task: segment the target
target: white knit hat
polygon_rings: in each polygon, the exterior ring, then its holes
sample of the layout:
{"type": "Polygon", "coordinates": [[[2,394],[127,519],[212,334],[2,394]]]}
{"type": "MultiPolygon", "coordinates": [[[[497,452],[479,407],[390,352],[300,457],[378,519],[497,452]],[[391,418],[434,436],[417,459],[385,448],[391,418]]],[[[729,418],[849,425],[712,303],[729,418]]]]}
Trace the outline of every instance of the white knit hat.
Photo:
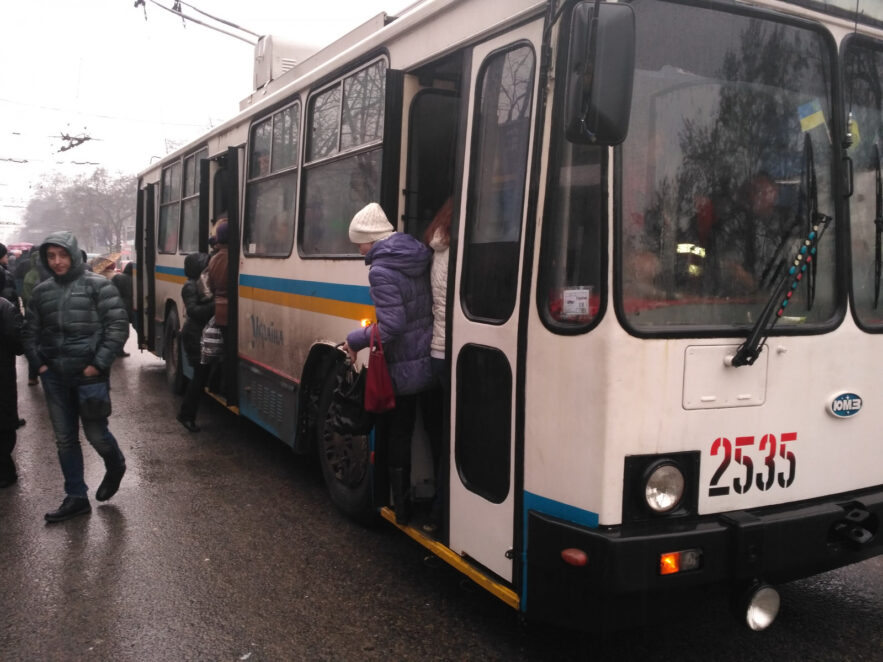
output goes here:
{"type": "Polygon", "coordinates": [[[359,244],[375,242],[386,238],[393,234],[394,230],[380,205],[372,202],[360,210],[353,218],[349,227],[349,238],[352,243],[359,244]]]}

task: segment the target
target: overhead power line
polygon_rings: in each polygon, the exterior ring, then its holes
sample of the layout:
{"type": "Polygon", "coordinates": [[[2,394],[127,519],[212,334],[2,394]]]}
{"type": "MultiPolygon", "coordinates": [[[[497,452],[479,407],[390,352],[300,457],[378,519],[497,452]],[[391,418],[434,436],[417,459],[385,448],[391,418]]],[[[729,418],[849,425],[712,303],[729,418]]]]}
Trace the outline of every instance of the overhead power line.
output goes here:
{"type": "Polygon", "coordinates": [[[72,136],[66,133],[62,133],[60,138],[68,143],[59,148],[58,153],[67,151],[93,139],[92,137],[86,134],[82,134],[78,136],[72,136]]]}
{"type": "MultiPolygon", "coordinates": [[[[175,0],[173,7],[169,8],[161,4],[156,0],[148,0],[153,4],[162,9],[178,16],[184,21],[189,21],[218,32],[237,39],[251,45],[255,45],[257,41],[252,41],[242,36],[215,26],[183,13],[181,9],[181,5],[186,6],[203,15],[223,24],[256,37],[260,35],[223,19],[211,15],[190,5],[179,0],[175,0]]],[[[146,10],[146,6],[143,0],[136,0],[134,7],[144,6],[145,20],[147,19],[146,10]]]]}
{"type": "Polygon", "coordinates": [[[262,35],[251,31],[224,19],[214,16],[203,11],[192,5],[185,2],[176,2],[177,5],[184,5],[205,16],[219,22],[258,38],[262,35]]]}
{"type": "MultiPolygon", "coordinates": [[[[152,118],[128,117],[117,115],[111,115],[87,112],[56,106],[51,106],[31,103],[0,97],[0,103],[5,103],[28,107],[46,111],[70,113],[83,117],[103,119],[124,122],[132,122],[146,124],[161,124],[165,126],[173,126],[203,128],[203,124],[192,123],[188,122],[171,122],[152,118]]],[[[10,131],[11,135],[23,136],[27,135],[19,131],[10,131]]]]}

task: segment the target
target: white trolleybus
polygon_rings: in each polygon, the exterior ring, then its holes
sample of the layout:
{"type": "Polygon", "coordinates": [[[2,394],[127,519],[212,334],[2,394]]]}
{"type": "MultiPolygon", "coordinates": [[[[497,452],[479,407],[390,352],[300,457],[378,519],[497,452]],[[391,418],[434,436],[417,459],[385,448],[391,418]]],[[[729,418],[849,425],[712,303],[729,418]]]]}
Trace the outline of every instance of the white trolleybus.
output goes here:
{"type": "Polygon", "coordinates": [[[184,255],[206,249],[213,221],[226,212],[230,226],[230,318],[223,378],[214,396],[301,453],[316,453],[334,504],[353,517],[393,520],[381,438],[336,434],[325,421],[345,334],[374,316],[365,263],[346,233],[353,213],[376,200],[400,231],[419,237],[449,196],[455,208],[447,287],[445,480],[437,482],[421,424],[413,440],[412,492],[420,499],[442,498],[444,524],[434,538],[412,525],[402,530],[527,617],[585,629],[630,626],[711,592],[738,597],[741,618],[761,630],[777,615],[778,584],[870,558],[883,552],[883,303],[880,292],[883,224],[883,10],[870,0],[720,1],[423,0],[394,15],[381,14],[286,71],[285,43],[264,37],[257,47],[256,85],[237,116],[140,173],[137,210],[139,343],[167,360],[169,382],[179,388],[190,369],[180,347],[184,255]]]}

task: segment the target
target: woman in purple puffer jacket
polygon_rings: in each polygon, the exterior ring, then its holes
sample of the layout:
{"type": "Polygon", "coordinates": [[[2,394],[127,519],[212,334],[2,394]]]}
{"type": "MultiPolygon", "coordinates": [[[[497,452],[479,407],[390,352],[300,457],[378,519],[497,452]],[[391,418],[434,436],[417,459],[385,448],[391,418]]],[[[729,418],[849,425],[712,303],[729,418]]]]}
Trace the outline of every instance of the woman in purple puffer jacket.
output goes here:
{"type": "MultiPolygon", "coordinates": [[[[369,268],[370,294],[375,306],[378,327],[396,397],[396,406],[392,411],[379,415],[375,427],[380,438],[386,440],[389,472],[393,495],[393,504],[398,524],[406,524],[410,516],[410,490],[411,440],[416,418],[417,395],[429,387],[432,380],[430,353],[433,320],[429,268],[433,254],[431,249],[410,235],[395,232],[379,204],[371,203],[357,213],[352,219],[349,230],[350,240],[357,245],[369,268]]],[[[344,347],[354,361],[356,352],[369,345],[371,328],[358,328],[348,335],[344,347]]]]}

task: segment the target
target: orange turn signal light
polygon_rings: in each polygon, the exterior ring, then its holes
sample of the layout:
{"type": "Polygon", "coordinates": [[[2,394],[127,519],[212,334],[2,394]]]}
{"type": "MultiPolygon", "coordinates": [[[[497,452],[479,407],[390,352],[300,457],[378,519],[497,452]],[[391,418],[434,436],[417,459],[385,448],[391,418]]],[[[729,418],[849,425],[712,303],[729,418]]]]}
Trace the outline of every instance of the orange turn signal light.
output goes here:
{"type": "Polygon", "coordinates": [[[680,572],[680,552],[672,552],[668,553],[665,553],[660,556],[660,563],[659,567],[661,575],[665,575],[674,574],[680,572]]]}
{"type": "Polygon", "coordinates": [[[660,575],[669,575],[691,570],[697,570],[701,565],[702,553],[700,549],[690,549],[660,554],[659,559],[659,571],[660,575]]]}

